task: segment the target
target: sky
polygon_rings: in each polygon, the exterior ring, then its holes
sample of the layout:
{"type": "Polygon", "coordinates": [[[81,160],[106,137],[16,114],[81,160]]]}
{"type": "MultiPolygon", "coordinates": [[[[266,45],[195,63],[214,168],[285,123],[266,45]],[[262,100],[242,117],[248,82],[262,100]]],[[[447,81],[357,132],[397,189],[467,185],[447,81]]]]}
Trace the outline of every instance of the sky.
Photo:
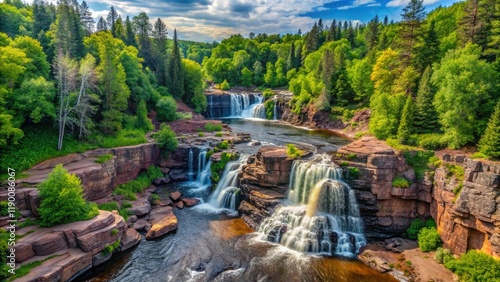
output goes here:
{"type": "MultiPolygon", "coordinates": [[[[325,25],[330,25],[333,19],[344,21],[358,21],[366,23],[377,14],[382,19],[387,15],[390,20],[400,21],[402,10],[409,0],[253,0],[99,0],[86,0],[93,13],[96,23],[102,15],[105,19],[112,5],[124,19],[128,14],[131,18],[141,12],[146,12],[152,22],[159,17],[165,22],[171,39],[173,32],[176,27],[180,39],[206,42],[219,41],[232,35],[239,33],[246,37],[252,32],[256,34],[262,33],[275,34],[295,33],[300,29],[304,32],[308,31],[316,21],[322,18],[325,25]]],[[[439,6],[449,6],[459,0],[424,0],[425,10],[430,11],[439,6]]]]}

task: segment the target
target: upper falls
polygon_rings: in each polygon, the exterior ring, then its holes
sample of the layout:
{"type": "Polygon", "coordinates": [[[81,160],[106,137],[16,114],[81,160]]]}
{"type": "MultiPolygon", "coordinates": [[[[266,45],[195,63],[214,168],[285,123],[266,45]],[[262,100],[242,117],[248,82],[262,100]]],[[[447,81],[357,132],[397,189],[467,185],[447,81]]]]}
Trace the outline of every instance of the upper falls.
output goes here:
{"type": "Polygon", "coordinates": [[[318,155],[309,161],[299,160],[293,163],[290,179],[288,198],[291,205],[278,207],[272,216],[263,221],[259,230],[263,235],[263,239],[281,244],[291,249],[303,252],[331,255],[336,254],[346,256],[354,256],[366,242],[363,232],[363,224],[359,211],[354,192],[348,185],[341,181],[341,170],[332,163],[327,155],[318,155]]]}
{"type": "Polygon", "coordinates": [[[250,118],[257,117],[255,111],[258,105],[262,104],[263,98],[261,95],[251,93],[249,94],[239,94],[231,93],[229,94],[219,94],[215,95],[211,94],[207,95],[207,109],[204,115],[208,118],[226,118],[230,117],[235,118],[250,118]]]}

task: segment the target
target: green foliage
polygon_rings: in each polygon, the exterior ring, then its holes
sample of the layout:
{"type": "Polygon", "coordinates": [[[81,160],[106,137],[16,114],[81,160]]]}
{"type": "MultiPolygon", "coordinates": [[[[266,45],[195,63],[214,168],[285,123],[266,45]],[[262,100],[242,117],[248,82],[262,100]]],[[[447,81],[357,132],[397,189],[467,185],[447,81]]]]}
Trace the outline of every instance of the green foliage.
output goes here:
{"type": "Polygon", "coordinates": [[[220,89],[226,91],[224,90],[229,90],[230,88],[230,86],[227,80],[224,80],[220,85],[220,89]]]}
{"type": "Polygon", "coordinates": [[[229,148],[229,144],[228,141],[225,140],[223,141],[222,142],[217,144],[217,147],[222,150],[228,149],[229,148]]]}
{"type": "Polygon", "coordinates": [[[204,133],[203,132],[199,132],[198,135],[199,137],[203,137],[204,135],[204,133]]]}
{"type": "Polygon", "coordinates": [[[112,237],[113,236],[115,235],[118,234],[119,230],[117,229],[112,229],[110,233],[112,237]]]}
{"type": "Polygon", "coordinates": [[[435,87],[431,84],[430,80],[432,73],[429,65],[425,70],[420,81],[415,104],[414,127],[416,133],[430,133],[435,132],[439,130],[438,115],[435,108],[433,104],[434,97],[436,92],[435,87]]]}
{"type": "Polygon", "coordinates": [[[218,123],[219,124],[210,123],[206,123],[204,126],[204,131],[207,132],[221,131],[223,127],[222,128],[222,124],[218,123]]]}
{"type": "Polygon", "coordinates": [[[218,132],[214,135],[217,137],[222,137],[223,135],[223,133],[222,132],[218,132]]]}
{"type": "Polygon", "coordinates": [[[287,154],[288,158],[295,159],[297,159],[303,156],[304,154],[304,152],[298,149],[295,145],[291,144],[286,144],[287,150],[287,154]]]}
{"type": "Polygon", "coordinates": [[[184,75],[184,95],[182,98],[189,106],[193,107],[196,113],[201,113],[205,111],[207,106],[207,102],[206,97],[203,92],[203,75],[201,66],[198,63],[188,59],[183,59],[182,63],[184,75]]]}
{"type": "Polygon", "coordinates": [[[274,100],[267,100],[264,104],[266,111],[266,117],[268,120],[272,120],[274,117],[274,107],[275,105],[274,100]]]}
{"type": "Polygon", "coordinates": [[[42,265],[42,263],[58,256],[60,255],[52,255],[42,260],[38,260],[21,265],[20,268],[16,269],[15,274],[9,277],[8,281],[13,281],[17,279],[18,278],[25,276],[30,273],[31,269],[32,269],[38,266],[42,265]]]}
{"type": "Polygon", "coordinates": [[[398,188],[409,188],[411,184],[408,180],[403,177],[399,176],[397,176],[393,179],[392,184],[392,186],[398,188]]]}
{"type": "MultiPolygon", "coordinates": [[[[220,175],[223,171],[228,162],[237,160],[240,157],[236,154],[229,153],[224,151],[221,155],[221,160],[218,162],[213,163],[211,166],[211,176],[212,180],[214,183],[214,188],[220,179],[220,175]]],[[[207,157],[209,157],[210,150],[207,154],[207,157]]]]}
{"type": "Polygon", "coordinates": [[[136,111],[137,121],[137,127],[138,129],[142,129],[144,132],[148,132],[154,129],[152,122],[148,119],[147,114],[147,109],[146,104],[144,100],[141,100],[138,106],[136,111]]]}
{"type": "Polygon", "coordinates": [[[109,211],[118,210],[116,211],[120,210],[119,204],[115,201],[110,201],[112,202],[103,203],[98,205],[98,209],[101,210],[109,211]]]}
{"type": "Polygon", "coordinates": [[[465,171],[463,167],[461,166],[448,163],[446,163],[445,166],[446,170],[447,168],[447,173],[446,177],[449,178],[453,176],[454,176],[457,182],[462,182],[464,179],[465,171]]]}
{"type": "Polygon", "coordinates": [[[429,167],[428,168],[429,159],[434,156],[434,152],[432,151],[405,151],[404,154],[405,160],[407,165],[411,166],[414,169],[417,179],[423,179],[426,171],[428,171],[429,167]]]}
{"type": "Polygon", "coordinates": [[[159,144],[160,148],[162,148],[166,153],[171,152],[177,149],[178,143],[175,132],[171,130],[169,126],[168,127],[165,123],[161,123],[160,129],[154,136],[154,137],[159,144]]]}
{"type": "Polygon", "coordinates": [[[479,142],[479,151],[485,155],[495,158],[500,158],[500,100],[497,104],[495,109],[489,120],[488,125],[485,132],[483,136],[479,142]]]}
{"type": "Polygon", "coordinates": [[[263,98],[266,100],[273,98],[275,94],[274,93],[272,90],[268,89],[267,89],[263,91],[262,94],[263,98]]]}
{"type": "Polygon", "coordinates": [[[145,189],[151,184],[154,179],[160,178],[164,176],[161,170],[154,166],[150,166],[146,172],[142,172],[136,179],[128,182],[124,184],[118,185],[113,192],[113,194],[118,195],[123,195],[129,200],[136,200],[137,198],[135,194],[140,193],[145,189]]]}
{"type": "Polygon", "coordinates": [[[419,247],[423,252],[427,252],[435,250],[441,245],[441,240],[436,228],[434,227],[429,228],[427,227],[423,227],[418,234],[418,243],[419,247]]]}
{"type": "Polygon", "coordinates": [[[408,144],[409,139],[411,134],[413,130],[414,108],[413,103],[413,99],[411,95],[409,95],[406,100],[406,103],[403,109],[401,120],[398,128],[397,137],[399,142],[403,144],[408,144]]]}
{"type": "Polygon", "coordinates": [[[162,199],[161,198],[159,195],[155,194],[151,194],[151,200],[153,204],[155,204],[162,199]]]}
{"type": "Polygon", "coordinates": [[[63,168],[59,163],[44,181],[39,184],[41,203],[38,210],[42,226],[52,226],[58,224],[90,219],[98,214],[97,206],[94,204],[86,203],[83,197],[83,190],[80,179],[74,175],[69,174],[67,170],[63,168]]]}
{"type": "MultiPolygon", "coordinates": [[[[115,137],[107,136],[92,136],[88,139],[92,138],[97,143],[99,147],[104,148],[112,148],[124,146],[131,146],[140,144],[148,142],[143,131],[141,130],[121,130],[115,137]]],[[[66,143],[65,146],[69,146],[66,143]]]]}
{"type": "Polygon", "coordinates": [[[480,152],[476,152],[472,154],[471,157],[473,159],[484,159],[488,158],[488,156],[480,152]]]}
{"type": "Polygon", "coordinates": [[[113,157],[113,155],[111,154],[105,154],[103,155],[99,155],[101,156],[97,157],[96,162],[101,164],[106,162],[112,159],[113,157]]]}
{"type": "Polygon", "coordinates": [[[436,251],[434,258],[436,262],[437,262],[440,264],[445,264],[454,259],[453,255],[451,254],[450,250],[439,247],[436,251]]]}
{"type": "Polygon", "coordinates": [[[8,207],[9,209],[8,203],[7,201],[0,201],[0,216],[5,216],[9,215],[9,214],[8,207]]]}
{"type": "MultiPolygon", "coordinates": [[[[185,93],[185,86],[184,77],[185,79],[184,73],[181,55],[179,51],[178,41],[177,37],[177,33],[174,28],[174,32],[172,50],[169,59],[167,72],[169,79],[167,87],[169,88],[169,91],[176,99],[184,97],[185,93]]],[[[188,93],[188,96],[192,94],[188,93]]]]}
{"type": "Polygon", "coordinates": [[[431,218],[427,219],[429,220],[424,221],[418,218],[412,221],[409,227],[404,235],[408,238],[413,240],[417,240],[419,232],[424,228],[435,228],[436,226],[436,222],[431,218]]]}
{"type": "Polygon", "coordinates": [[[167,96],[168,97],[163,97],[158,101],[156,105],[157,117],[158,121],[163,121],[170,122],[176,119],[177,104],[173,97],[167,96]]]}
{"type": "Polygon", "coordinates": [[[465,254],[464,254],[458,259],[451,259],[445,263],[445,267],[449,269],[459,276],[460,281],[466,281],[491,282],[495,281],[496,282],[500,281],[500,261],[486,254],[476,250],[470,250],[465,254]]]}
{"type": "MultiPolygon", "coordinates": [[[[106,245],[102,252],[103,252],[104,255],[107,255],[113,253],[120,245],[120,239],[118,239],[118,240],[110,244],[106,245]]],[[[118,231],[117,229],[116,231],[118,231]]]]}
{"type": "Polygon", "coordinates": [[[349,178],[353,179],[357,179],[359,175],[360,171],[359,168],[354,167],[350,167],[348,171],[348,174],[349,178]]]}
{"type": "Polygon", "coordinates": [[[445,148],[447,146],[447,142],[445,138],[444,139],[442,134],[431,133],[429,134],[424,134],[418,135],[417,140],[418,138],[418,146],[423,148],[427,150],[437,150],[445,148]]]}
{"type": "Polygon", "coordinates": [[[349,162],[345,161],[343,161],[338,164],[341,166],[348,166],[349,164],[349,162]]]}

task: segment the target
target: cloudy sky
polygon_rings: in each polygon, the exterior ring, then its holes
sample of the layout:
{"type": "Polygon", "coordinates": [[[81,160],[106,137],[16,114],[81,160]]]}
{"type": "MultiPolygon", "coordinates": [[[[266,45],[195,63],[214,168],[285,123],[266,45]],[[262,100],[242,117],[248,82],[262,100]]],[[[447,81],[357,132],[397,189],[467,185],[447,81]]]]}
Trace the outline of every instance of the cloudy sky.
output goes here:
{"type": "MultiPolygon", "coordinates": [[[[106,17],[111,5],[115,8],[122,17],[129,15],[131,18],[141,12],[146,12],[152,21],[160,18],[164,20],[170,32],[176,27],[180,39],[210,42],[220,40],[232,34],[239,33],[247,37],[249,33],[295,33],[300,29],[307,31],[321,17],[328,26],[333,19],[342,20],[358,20],[366,23],[377,14],[382,19],[386,15],[391,19],[398,21],[403,8],[410,0],[251,0],[101,0],[86,0],[93,12],[96,22],[100,16],[106,17]]],[[[459,0],[423,0],[428,12],[439,5],[448,6],[459,0]]],[[[169,32],[169,38],[174,33],[169,32]]]]}

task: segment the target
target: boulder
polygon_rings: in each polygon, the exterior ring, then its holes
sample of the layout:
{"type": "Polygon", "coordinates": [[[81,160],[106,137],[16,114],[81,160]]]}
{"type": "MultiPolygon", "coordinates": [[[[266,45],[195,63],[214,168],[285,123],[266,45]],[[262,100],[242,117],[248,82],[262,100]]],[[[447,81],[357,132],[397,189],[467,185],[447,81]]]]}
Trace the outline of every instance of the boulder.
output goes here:
{"type": "Polygon", "coordinates": [[[92,264],[94,267],[104,263],[106,262],[112,257],[113,253],[111,252],[106,254],[104,251],[101,251],[93,256],[92,259],[92,264]]]}
{"type": "Polygon", "coordinates": [[[148,231],[150,229],[151,225],[145,218],[140,218],[133,224],[133,228],[137,231],[148,231]]]}
{"type": "Polygon", "coordinates": [[[33,249],[31,242],[25,242],[19,241],[16,245],[16,262],[23,262],[35,256],[36,255],[33,249]]]}
{"type": "Polygon", "coordinates": [[[173,192],[169,194],[169,198],[173,201],[175,202],[180,200],[182,195],[180,192],[176,191],[177,192],[173,192]]]}
{"type": "Polygon", "coordinates": [[[130,214],[138,216],[138,217],[143,216],[147,214],[151,211],[151,206],[150,202],[146,199],[141,199],[132,203],[132,207],[128,210],[130,214]]]}
{"type": "Polygon", "coordinates": [[[140,242],[142,237],[141,236],[134,228],[128,228],[121,240],[119,249],[120,251],[124,251],[131,248],[135,246],[140,242]]]}
{"type": "Polygon", "coordinates": [[[146,235],[146,240],[150,240],[158,238],[168,233],[177,229],[178,222],[176,217],[173,213],[171,207],[162,207],[164,208],[155,209],[150,215],[150,221],[152,224],[151,228],[146,235]]]}
{"type": "Polygon", "coordinates": [[[186,207],[191,207],[197,205],[199,203],[199,199],[195,198],[183,198],[182,201],[186,207]]]}
{"type": "Polygon", "coordinates": [[[169,174],[171,180],[175,182],[184,181],[188,180],[187,172],[183,169],[172,169],[169,174]]]}
{"type": "Polygon", "coordinates": [[[176,203],[176,207],[180,209],[183,209],[184,208],[184,204],[183,201],[179,201],[176,203]]]}
{"type": "Polygon", "coordinates": [[[107,244],[113,243],[119,239],[125,231],[126,227],[124,220],[120,215],[115,215],[113,223],[105,227],[90,233],[81,236],[77,236],[76,240],[81,249],[85,252],[92,252],[92,254],[96,254],[104,249],[107,244]]]}
{"type": "Polygon", "coordinates": [[[49,255],[61,250],[68,248],[64,235],[60,232],[53,233],[49,230],[46,230],[46,232],[36,232],[31,234],[36,234],[36,238],[33,238],[34,240],[32,244],[35,253],[40,256],[44,256],[49,255]]]}

